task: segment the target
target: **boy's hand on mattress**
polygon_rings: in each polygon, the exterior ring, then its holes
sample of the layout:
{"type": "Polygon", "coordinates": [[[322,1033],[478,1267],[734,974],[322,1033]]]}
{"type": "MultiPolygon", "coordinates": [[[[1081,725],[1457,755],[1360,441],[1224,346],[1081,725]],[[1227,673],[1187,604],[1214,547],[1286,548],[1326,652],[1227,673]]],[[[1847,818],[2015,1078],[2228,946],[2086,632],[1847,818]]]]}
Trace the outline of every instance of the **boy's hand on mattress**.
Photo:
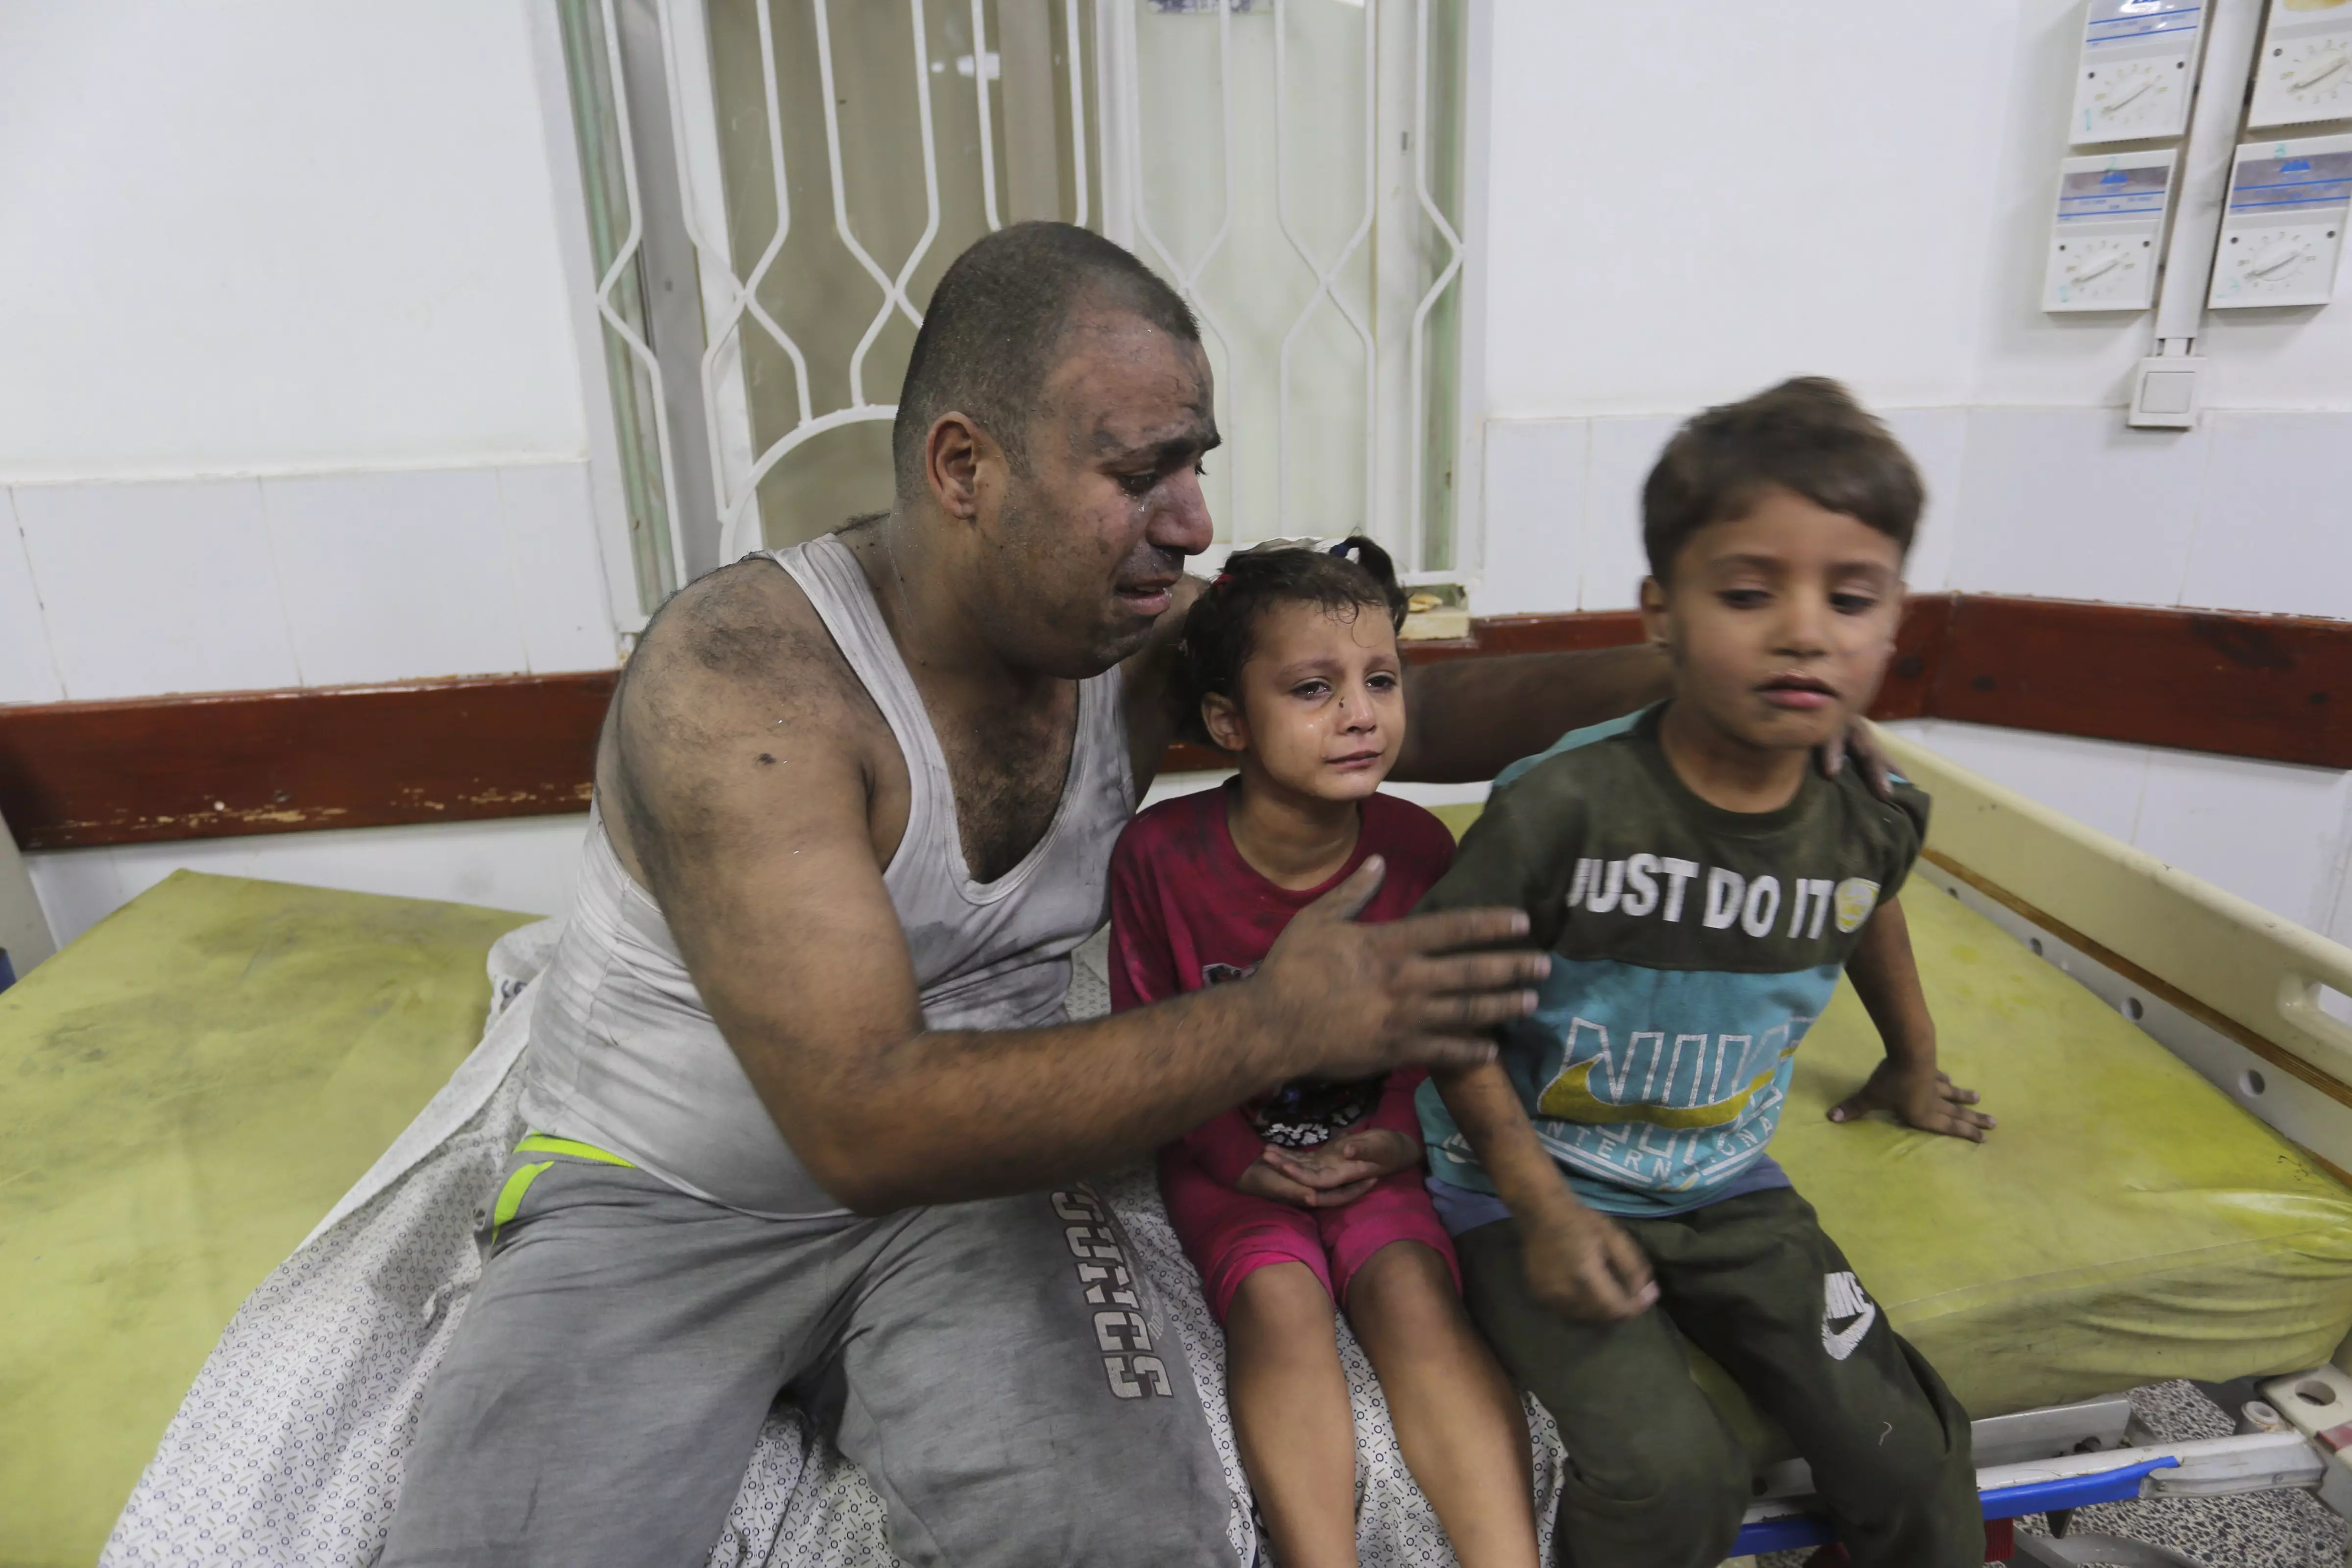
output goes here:
{"type": "Polygon", "coordinates": [[[1268,1145],[1258,1165],[1309,1192],[1313,1199],[1302,1206],[1327,1209],[1342,1207],[1360,1199],[1381,1178],[1418,1164],[1423,1156],[1419,1141],[1391,1128],[1352,1132],[1310,1150],[1287,1149],[1268,1145]]]}
{"type": "Polygon", "coordinates": [[[1293,1178],[1262,1158],[1244,1169],[1235,1184],[1235,1189],[1245,1194],[1310,1209],[1326,1209],[1345,1207],[1369,1193],[1378,1178],[1366,1177],[1328,1188],[1318,1188],[1293,1178]]]}
{"type": "Polygon", "coordinates": [[[1892,800],[1891,768],[1885,749],[1874,728],[1866,722],[1856,719],[1841,737],[1822,745],[1817,752],[1817,761],[1823,777],[1835,778],[1851,760],[1873,792],[1883,800],[1892,800]]]}
{"type": "Polygon", "coordinates": [[[1539,1302],[1565,1316],[1584,1321],[1621,1321],[1636,1317],[1657,1302],[1658,1292],[1647,1257],[1632,1236],[1608,1218],[1570,1199],[1539,1216],[1522,1216],[1523,1263],[1529,1290],[1539,1302]]]}
{"type": "Polygon", "coordinates": [[[1888,1111],[1905,1124],[1920,1130],[1981,1143],[1998,1119],[1973,1108],[1980,1099],[1975,1091],[1954,1085],[1948,1075],[1927,1063],[1905,1062],[1891,1058],[1880,1063],[1863,1088],[1831,1109],[1828,1119],[1840,1123],[1859,1120],[1874,1109],[1888,1111]]]}
{"type": "Polygon", "coordinates": [[[1549,956],[1531,950],[1478,951],[1525,939],[1530,925],[1524,911],[1502,907],[1451,910],[1365,926],[1353,919],[1378,890],[1386,872],[1383,858],[1373,854],[1343,883],[1292,917],[1253,977],[1217,991],[1248,997],[1271,1038],[1293,1042],[1302,1059],[1283,1064],[1280,1079],[1312,1074],[1339,1079],[1373,1077],[1409,1063],[1459,1069],[1491,1061],[1496,1051],[1488,1030],[1531,1012],[1538,1003],[1533,986],[1549,973],[1549,956]]]}

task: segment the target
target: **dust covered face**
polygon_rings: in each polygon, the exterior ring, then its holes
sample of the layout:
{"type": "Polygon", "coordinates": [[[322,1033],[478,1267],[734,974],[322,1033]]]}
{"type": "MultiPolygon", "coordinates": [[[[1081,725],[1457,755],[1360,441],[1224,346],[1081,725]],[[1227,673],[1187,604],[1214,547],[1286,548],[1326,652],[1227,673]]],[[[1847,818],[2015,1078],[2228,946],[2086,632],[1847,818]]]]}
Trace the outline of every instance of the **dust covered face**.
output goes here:
{"type": "Polygon", "coordinates": [[[1072,320],[1026,442],[1027,461],[1012,466],[992,515],[982,517],[988,546],[980,567],[1006,618],[996,632],[1031,667],[1075,679],[1097,673],[1137,650],[1171,603],[1185,558],[1207,549],[1213,530],[1201,486],[1203,457],[1218,444],[1210,374],[1202,348],[1128,312],[1083,312],[1072,320]]]}
{"type": "Polygon", "coordinates": [[[1689,703],[1724,737],[1759,749],[1808,750],[1843,733],[1874,699],[1892,653],[1901,609],[1901,549],[1893,539],[1859,520],[1777,487],[1765,492],[1742,517],[1711,523],[1690,537],[1675,559],[1671,583],[1645,582],[1643,608],[1676,663],[1677,704],[1689,703]]]}
{"type": "Polygon", "coordinates": [[[1393,626],[1380,609],[1358,604],[1335,610],[1312,603],[1283,602],[1259,610],[1253,627],[1253,652],[1236,681],[1238,700],[1213,695],[1204,703],[1203,721],[1219,746],[1242,756],[1244,771],[1297,795],[1325,800],[1359,800],[1374,792],[1393,766],[1406,732],[1402,666],[1393,626]]]}

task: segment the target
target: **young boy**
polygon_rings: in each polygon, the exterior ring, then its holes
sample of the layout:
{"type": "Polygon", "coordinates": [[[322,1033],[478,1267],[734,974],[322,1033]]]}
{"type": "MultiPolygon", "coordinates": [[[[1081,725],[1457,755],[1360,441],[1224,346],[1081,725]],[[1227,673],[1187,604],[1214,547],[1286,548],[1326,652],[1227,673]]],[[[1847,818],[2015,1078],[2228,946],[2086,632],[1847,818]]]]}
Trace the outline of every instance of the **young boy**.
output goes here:
{"type": "Polygon", "coordinates": [[[1728,1552],[1751,1490],[1743,1448],[1688,1375],[1683,1338],[1712,1355],[1795,1440],[1857,1568],[1978,1568],[1982,1543],[1967,1416],[1930,1366],[1894,1330],[1766,1150],[1785,1101],[1794,1051],[1845,970],[1885,1041],[1886,1060],[1832,1120],[1882,1107],[1916,1128],[1980,1141],[1992,1121],[1936,1069],[1935,1038],[1895,895],[1920,847],[1928,802],[1906,784],[1882,802],[1850,770],[1824,779],[1811,756],[1870,705],[1895,644],[1905,558],[1924,498],[1918,476],[1896,442],[1835,382],[1806,378],[1697,416],[1672,440],[1644,486],[1644,628],[1673,659],[1674,696],[1643,714],[1572,734],[1507,771],[1423,909],[1515,904],[1554,959],[1536,1015],[1505,1031],[1499,1061],[1425,1084],[1419,1099],[1439,1209],[1455,1239],[1471,1312],[1509,1370],[1554,1413],[1570,1455],[1557,1540],[1574,1568],[1714,1568],[1728,1552]]]}

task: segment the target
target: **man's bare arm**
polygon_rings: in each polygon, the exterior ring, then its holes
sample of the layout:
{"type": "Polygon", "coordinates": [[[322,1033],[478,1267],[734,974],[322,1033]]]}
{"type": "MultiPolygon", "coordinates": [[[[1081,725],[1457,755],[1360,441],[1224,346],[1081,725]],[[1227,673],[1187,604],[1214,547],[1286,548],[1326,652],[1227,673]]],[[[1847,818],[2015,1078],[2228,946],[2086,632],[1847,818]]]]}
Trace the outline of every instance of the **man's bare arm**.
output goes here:
{"type": "Polygon", "coordinates": [[[686,591],[648,632],[616,701],[614,786],[627,836],[705,1002],[783,1134],[816,1180],[847,1206],[866,1212],[1029,1190],[1129,1160],[1251,1095],[1303,1072],[1361,1075],[1412,1060],[1460,1065],[1487,1057],[1486,1028],[1528,1010],[1543,959],[1525,953],[1434,954],[1510,940],[1526,927],[1516,911],[1465,911],[1367,928],[1347,919],[1378,883],[1373,868],[1297,918],[1254,979],[1091,1024],[1013,1031],[926,1030],[907,947],[882,880],[867,819],[871,781],[857,689],[795,589],[722,571],[686,591]]]}
{"type": "Polygon", "coordinates": [[[1456,659],[1413,668],[1409,677],[1407,739],[1392,776],[1403,781],[1457,782],[1486,780],[1512,761],[1542,750],[1569,731],[1633,711],[1669,694],[1669,667],[1663,650],[1647,644],[1598,650],[1456,659]]]}

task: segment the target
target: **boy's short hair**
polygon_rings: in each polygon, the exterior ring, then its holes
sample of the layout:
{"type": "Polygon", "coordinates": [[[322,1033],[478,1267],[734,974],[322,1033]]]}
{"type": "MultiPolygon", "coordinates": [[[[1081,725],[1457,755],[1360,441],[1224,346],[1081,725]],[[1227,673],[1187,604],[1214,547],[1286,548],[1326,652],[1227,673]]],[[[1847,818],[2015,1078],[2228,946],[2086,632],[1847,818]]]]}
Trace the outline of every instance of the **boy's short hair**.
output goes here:
{"type": "Polygon", "coordinates": [[[1709,408],[1683,424],[1653,467],[1643,491],[1643,538],[1652,576],[1665,583],[1678,552],[1693,535],[1711,523],[1740,517],[1769,487],[1783,487],[1828,510],[1850,516],[1893,539],[1906,556],[1924,505],[1924,486],[1909,456],[1882,422],[1861,407],[1843,385],[1826,377],[1799,377],[1736,402],[1709,408]]]}

